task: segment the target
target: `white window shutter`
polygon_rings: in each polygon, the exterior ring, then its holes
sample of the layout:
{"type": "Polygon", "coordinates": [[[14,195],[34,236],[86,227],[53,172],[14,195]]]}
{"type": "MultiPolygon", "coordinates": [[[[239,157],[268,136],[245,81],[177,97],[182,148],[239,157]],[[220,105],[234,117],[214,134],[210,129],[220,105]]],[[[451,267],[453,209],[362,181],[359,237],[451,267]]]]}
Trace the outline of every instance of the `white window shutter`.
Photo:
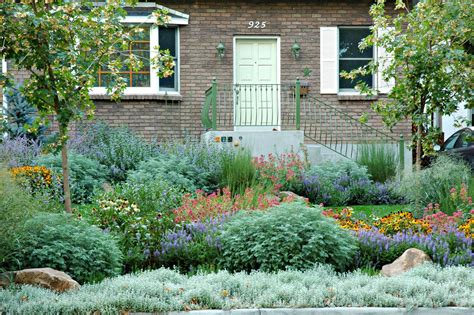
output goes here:
{"type": "MultiPolygon", "coordinates": [[[[389,81],[385,81],[382,76],[382,71],[386,69],[391,61],[392,57],[389,53],[386,52],[385,48],[377,46],[376,48],[377,54],[377,59],[379,66],[377,73],[377,88],[380,94],[386,94],[390,92],[391,88],[396,84],[392,77],[389,81]]],[[[378,30],[378,33],[381,34],[393,29],[392,27],[388,27],[390,28],[378,30]]]]}
{"type": "Polygon", "coordinates": [[[338,90],[339,75],[338,70],[338,31],[337,27],[321,27],[320,30],[320,94],[337,94],[338,90]]]}

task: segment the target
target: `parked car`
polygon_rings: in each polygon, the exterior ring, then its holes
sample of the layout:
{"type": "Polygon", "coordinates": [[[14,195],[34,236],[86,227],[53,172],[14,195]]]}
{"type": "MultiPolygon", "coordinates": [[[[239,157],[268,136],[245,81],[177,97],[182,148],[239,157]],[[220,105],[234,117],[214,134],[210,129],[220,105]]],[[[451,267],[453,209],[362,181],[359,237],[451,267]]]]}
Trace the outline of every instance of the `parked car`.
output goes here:
{"type": "Polygon", "coordinates": [[[472,127],[467,127],[457,131],[446,140],[442,146],[436,145],[434,149],[440,152],[447,152],[456,154],[463,158],[471,167],[474,171],[474,126],[472,127]]]}

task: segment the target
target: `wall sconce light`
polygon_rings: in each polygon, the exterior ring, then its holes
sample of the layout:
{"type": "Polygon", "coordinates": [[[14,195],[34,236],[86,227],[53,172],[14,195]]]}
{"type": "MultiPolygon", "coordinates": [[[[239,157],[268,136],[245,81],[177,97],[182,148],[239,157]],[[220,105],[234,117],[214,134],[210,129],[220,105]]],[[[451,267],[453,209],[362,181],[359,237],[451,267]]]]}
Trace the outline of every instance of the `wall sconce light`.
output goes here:
{"type": "Polygon", "coordinates": [[[291,48],[291,52],[294,58],[297,59],[299,58],[301,49],[299,44],[298,44],[295,39],[295,41],[291,48]]]}
{"type": "Polygon", "coordinates": [[[221,59],[223,59],[223,58],[225,54],[225,47],[223,43],[222,44],[222,40],[216,47],[217,52],[217,56],[221,59]]]}

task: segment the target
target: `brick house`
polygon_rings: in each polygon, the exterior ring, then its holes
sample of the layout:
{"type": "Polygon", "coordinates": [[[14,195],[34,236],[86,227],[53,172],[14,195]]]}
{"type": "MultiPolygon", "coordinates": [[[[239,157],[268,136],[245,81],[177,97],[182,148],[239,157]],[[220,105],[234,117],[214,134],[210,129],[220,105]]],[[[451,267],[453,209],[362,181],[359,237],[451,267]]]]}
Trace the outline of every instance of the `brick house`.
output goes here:
{"type": "MultiPolygon", "coordinates": [[[[158,45],[171,50],[176,62],[175,74],[172,78],[158,79],[150,67],[138,72],[125,71],[123,75],[129,78],[129,85],[120,103],[111,102],[101,86],[107,78],[107,73],[98,73],[98,86],[90,93],[96,104],[96,117],[113,125],[125,125],[148,138],[159,138],[199,136],[206,130],[201,121],[202,109],[206,102],[205,93],[216,79],[215,128],[222,130],[291,130],[296,128],[296,119],[306,135],[306,142],[324,144],[329,135],[341,143],[352,141],[358,130],[362,130],[359,137],[376,137],[381,132],[394,140],[402,134],[409,138],[411,132],[410,122],[400,124],[390,133],[384,128],[380,118],[370,111],[370,100],[354,91],[354,83],[339,77],[339,72],[363,65],[373,58],[383,58],[384,52],[376,48],[360,52],[357,47],[358,42],[369,33],[371,19],[368,13],[372,0],[226,0],[161,0],[156,2],[170,9],[171,21],[167,28],[149,28],[147,35],[131,45],[138,50],[150,50],[146,57],[152,56],[151,47],[158,45]],[[367,126],[356,126],[361,115],[369,113],[367,126]],[[301,79],[299,93],[296,93],[297,78],[301,79]],[[300,103],[299,116],[295,105],[298,98],[300,103]]],[[[130,10],[125,23],[140,23],[147,20],[150,13],[158,4],[150,0],[130,10]]],[[[383,82],[378,75],[363,78],[371,85],[378,88],[381,93],[374,98],[383,98],[390,87],[390,82],[383,82]]],[[[212,118],[212,110],[203,116],[212,118]]]]}

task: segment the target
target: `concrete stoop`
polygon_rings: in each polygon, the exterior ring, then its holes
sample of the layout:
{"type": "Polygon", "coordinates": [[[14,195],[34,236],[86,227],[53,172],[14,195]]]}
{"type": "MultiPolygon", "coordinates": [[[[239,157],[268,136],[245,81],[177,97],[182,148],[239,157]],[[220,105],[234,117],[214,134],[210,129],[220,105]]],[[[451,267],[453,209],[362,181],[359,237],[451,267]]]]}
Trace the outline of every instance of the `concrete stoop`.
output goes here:
{"type": "Polygon", "coordinates": [[[142,313],[127,313],[130,315],[147,315],[151,314],[158,315],[313,315],[317,315],[321,314],[326,315],[396,315],[402,314],[419,315],[469,315],[474,314],[474,308],[452,307],[430,308],[415,308],[411,309],[403,308],[362,307],[329,307],[327,308],[307,308],[301,309],[283,308],[267,309],[269,308],[255,309],[216,310],[206,310],[179,312],[142,313]]]}

